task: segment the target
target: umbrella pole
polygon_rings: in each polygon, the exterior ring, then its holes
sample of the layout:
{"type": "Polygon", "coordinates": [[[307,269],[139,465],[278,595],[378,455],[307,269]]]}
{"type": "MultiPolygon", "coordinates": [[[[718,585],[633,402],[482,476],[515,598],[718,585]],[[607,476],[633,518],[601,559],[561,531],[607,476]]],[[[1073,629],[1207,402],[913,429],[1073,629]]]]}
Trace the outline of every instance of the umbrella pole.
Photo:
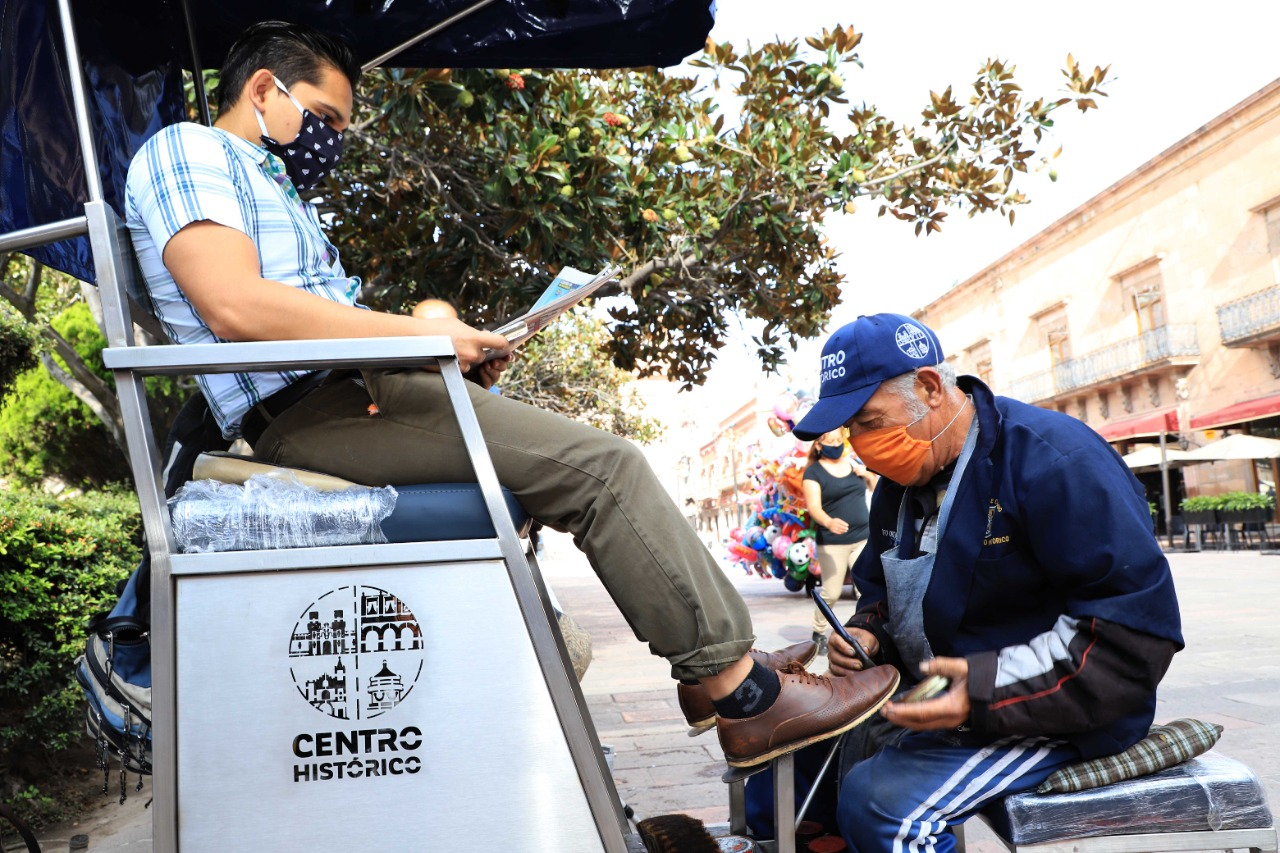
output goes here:
{"type": "Polygon", "coordinates": [[[1160,465],[1163,493],[1163,507],[1166,526],[1166,536],[1169,548],[1173,548],[1172,513],[1172,506],[1170,490],[1170,482],[1167,455],[1167,440],[1165,431],[1159,433],[1161,458],[1160,465]]]}
{"type": "MultiPolygon", "coordinates": [[[[1273,495],[1280,495],[1280,460],[1276,457],[1272,457],[1270,461],[1273,489],[1273,495]]],[[[1280,523],[1280,500],[1275,500],[1273,508],[1273,520],[1280,523]]]]}

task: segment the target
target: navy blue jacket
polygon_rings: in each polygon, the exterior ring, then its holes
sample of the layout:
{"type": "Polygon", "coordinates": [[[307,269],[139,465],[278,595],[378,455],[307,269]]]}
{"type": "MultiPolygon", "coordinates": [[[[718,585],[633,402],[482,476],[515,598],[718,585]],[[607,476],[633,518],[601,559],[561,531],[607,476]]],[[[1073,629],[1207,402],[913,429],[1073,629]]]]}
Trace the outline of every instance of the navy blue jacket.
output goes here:
{"type": "MultiPolygon", "coordinates": [[[[1154,537],[1151,516],[1143,489],[1115,452],[1091,427],[1069,416],[996,396],[974,377],[961,377],[958,384],[973,397],[979,429],[974,455],[958,483],[949,523],[943,534],[923,606],[925,632],[935,655],[968,658],[973,729],[992,733],[1056,736],[1072,741],[1086,758],[1118,752],[1145,736],[1154,716],[1155,688],[1175,652],[1183,646],[1178,605],[1168,564],[1154,537]]],[[[898,510],[905,488],[882,478],[873,498],[869,542],[853,568],[862,597],[851,625],[875,632],[888,661],[897,661],[886,626],[890,619],[880,555],[895,545],[898,510]]]]}

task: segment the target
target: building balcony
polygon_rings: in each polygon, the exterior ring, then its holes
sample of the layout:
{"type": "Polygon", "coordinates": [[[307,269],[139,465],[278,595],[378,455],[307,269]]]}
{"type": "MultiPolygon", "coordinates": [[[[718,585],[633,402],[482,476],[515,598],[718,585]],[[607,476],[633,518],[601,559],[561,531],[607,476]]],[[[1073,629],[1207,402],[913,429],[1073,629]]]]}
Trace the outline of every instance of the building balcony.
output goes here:
{"type": "Polygon", "coordinates": [[[1280,341],[1280,284],[1218,306],[1217,313],[1222,343],[1228,347],[1259,346],[1280,341]]]}
{"type": "Polygon", "coordinates": [[[1008,396],[1030,403],[1040,403],[1118,383],[1124,380],[1145,375],[1153,375],[1198,363],[1199,350],[1195,324],[1162,326],[1135,337],[1124,340],[1062,363],[1051,369],[1017,379],[1009,385],[1008,396]]]}

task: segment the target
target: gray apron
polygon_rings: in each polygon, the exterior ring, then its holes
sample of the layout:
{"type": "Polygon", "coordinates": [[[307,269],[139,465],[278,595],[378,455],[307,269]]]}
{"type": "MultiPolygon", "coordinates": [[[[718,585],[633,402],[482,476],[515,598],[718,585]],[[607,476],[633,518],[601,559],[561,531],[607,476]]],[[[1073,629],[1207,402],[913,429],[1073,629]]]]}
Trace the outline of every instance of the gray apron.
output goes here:
{"type": "MultiPolygon", "coordinates": [[[[916,539],[912,514],[907,507],[913,489],[907,489],[899,507],[897,544],[881,554],[890,616],[888,630],[908,672],[904,674],[914,680],[920,677],[919,664],[934,657],[924,630],[923,599],[931,578],[936,555],[931,553],[910,557],[916,550],[916,539]]],[[[941,544],[956,492],[975,447],[978,431],[978,419],[975,415],[938,514],[936,541],[941,544]]],[[[927,524],[927,517],[922,525],[922,535],[927,524]]]]}

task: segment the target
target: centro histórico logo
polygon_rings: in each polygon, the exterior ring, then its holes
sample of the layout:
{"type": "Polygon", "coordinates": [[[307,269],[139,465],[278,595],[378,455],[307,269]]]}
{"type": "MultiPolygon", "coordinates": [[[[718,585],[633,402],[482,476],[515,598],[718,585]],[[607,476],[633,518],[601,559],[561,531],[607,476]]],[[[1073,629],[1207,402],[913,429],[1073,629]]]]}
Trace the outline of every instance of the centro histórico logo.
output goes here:
{"type": "Polygon", "coordinates": [[[302,612],[292,631],[289,647],[290,671],[299,694],[311,707],[338,720],[367,720],[384,714],[408,697],[422,671],[424,646],[421,627],[408,606],[389,591],[366,585],[343,586],[322,595],[302,612]]]}

